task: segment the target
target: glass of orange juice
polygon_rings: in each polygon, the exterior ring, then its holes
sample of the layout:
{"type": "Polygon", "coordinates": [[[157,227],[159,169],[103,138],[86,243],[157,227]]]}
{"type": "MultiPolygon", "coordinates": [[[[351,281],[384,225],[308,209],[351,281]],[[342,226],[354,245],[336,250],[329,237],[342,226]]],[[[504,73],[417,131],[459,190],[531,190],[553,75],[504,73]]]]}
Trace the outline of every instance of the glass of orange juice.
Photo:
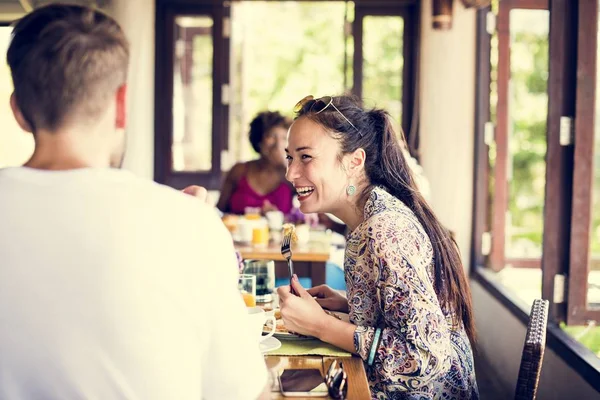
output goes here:
{"type": "Polygon", "coordinates": [[[247,274],[240,274],[238,282],[238,288],[245,303],[247,307],[252,307],[256,306],[256,276],[247,274]]]}
{"type": "Polygon", "coordinates": [[[262,226],[257,226],[253,228],[252,243],[255,246],[262,247],[266,247],[269,242],[269,230],[266,224],[262,226]]]}
{"type": "Polygon", "coordinates": [[[251,220],[259,220],[261,217],[261,209],[258,207],[245,207],[244,211],[245,217],[246,219],[251,220]]]}

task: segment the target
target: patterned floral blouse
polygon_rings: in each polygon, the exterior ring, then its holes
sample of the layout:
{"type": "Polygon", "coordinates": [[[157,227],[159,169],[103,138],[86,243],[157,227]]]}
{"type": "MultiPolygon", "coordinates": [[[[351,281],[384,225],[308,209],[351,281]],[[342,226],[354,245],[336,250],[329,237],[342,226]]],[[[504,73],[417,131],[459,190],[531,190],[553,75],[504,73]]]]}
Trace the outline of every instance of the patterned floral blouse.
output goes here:
{"type": "Polygon", "coordinates": [[[383,188],[377,187],[372,192],[365,206],[365,220],[348,237],[345,258],[346,280],[351,322],[357,326],[354,335],[356,351],[364,359],[373,399],[479,399],[470,343],[462,325],[458,326],[453,325],[450,313],[443,313],[434,290],[433,250],[429,239],[420,223],[410,209],[383,188]],[[381,335],[372,366],[368,366],[367,362],[377,327],[381,328],[381,335]]]}

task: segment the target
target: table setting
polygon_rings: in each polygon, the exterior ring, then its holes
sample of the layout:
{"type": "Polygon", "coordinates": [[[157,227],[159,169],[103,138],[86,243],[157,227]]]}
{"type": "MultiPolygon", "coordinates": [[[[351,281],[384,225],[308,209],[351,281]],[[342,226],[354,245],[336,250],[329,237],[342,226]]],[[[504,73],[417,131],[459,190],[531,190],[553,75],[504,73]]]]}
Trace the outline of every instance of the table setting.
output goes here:
{"type": "MultiPolygon", "coordinates": [[[[300,335],[287,329],[278,307],[279,301],[275,286],[275,264],[273,260],[246,259],[241,262],[238,288],[247,308],[250,334],[255,335],[259,349],[264,354],[271,378],[272,398],[277,399],[290,396],[297,398],[304,396],[308,398],[317,396],[335,399],[357,399],[368,398],[368,384],[362,360],[351,353],[324,342],[315,337],[300,335]],[[315,380],[317,384],[312,387],[310,383],[315,380]],[[303,392],[307,386],[311,387],[309,391],[303,392]]],[[[294,227],[282,229],[279,249],[281,260],[285,263],[288,281],[295,273],[294,258],[296,253],[293,241],[294,227]]],[[[325,311],[338,318],[348,321],[348,314],[325,311]]]]}

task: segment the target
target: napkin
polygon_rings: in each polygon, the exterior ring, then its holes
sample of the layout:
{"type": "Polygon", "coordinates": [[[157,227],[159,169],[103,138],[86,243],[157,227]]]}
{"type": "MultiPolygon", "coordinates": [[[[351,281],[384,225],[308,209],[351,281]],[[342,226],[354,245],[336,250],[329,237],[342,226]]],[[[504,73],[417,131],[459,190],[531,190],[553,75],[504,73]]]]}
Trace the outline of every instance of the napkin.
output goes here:
{"type": "Polygon", "coordinates": [[[281,340],[282,346],[278,349],[266,353],[266,355],[292,356],[299,355],[314,355],[340,357],[350,357],[352,354],[335,346],[316,339],[309,339],[305,340],[281,340]]]}

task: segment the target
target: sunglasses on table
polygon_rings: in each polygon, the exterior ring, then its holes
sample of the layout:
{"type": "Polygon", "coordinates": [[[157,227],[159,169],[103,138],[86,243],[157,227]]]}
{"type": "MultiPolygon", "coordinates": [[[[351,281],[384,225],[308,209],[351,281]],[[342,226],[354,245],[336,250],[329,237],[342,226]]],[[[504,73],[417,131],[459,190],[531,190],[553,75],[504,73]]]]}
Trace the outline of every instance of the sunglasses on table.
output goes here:
{"type": "Polygon", "coordinates": [[[313,101],[313,102],[308,109],[307,112],[311,112],[317,114],[321,113],[331,106],[338,114],[344,118],[344,120],[360,133],[358,129],[334,104],[332,96],[326,96],[316,99],[311,94],[302,99],[296,104],[293,111],[297,114],[301,112],[308,102],[313,101]]]}
{"type": "Polygon", "coordinates": [[[326,385],[328,389],[328,393],[331,398],[338,400],[342,400],[346,399],[348,388],[348,381],[346,372],[344,371],[342,362],[339,362],[339,367],[337,366],[338,362],[335,359],[330,365],[325,378],[326,385]]]}

